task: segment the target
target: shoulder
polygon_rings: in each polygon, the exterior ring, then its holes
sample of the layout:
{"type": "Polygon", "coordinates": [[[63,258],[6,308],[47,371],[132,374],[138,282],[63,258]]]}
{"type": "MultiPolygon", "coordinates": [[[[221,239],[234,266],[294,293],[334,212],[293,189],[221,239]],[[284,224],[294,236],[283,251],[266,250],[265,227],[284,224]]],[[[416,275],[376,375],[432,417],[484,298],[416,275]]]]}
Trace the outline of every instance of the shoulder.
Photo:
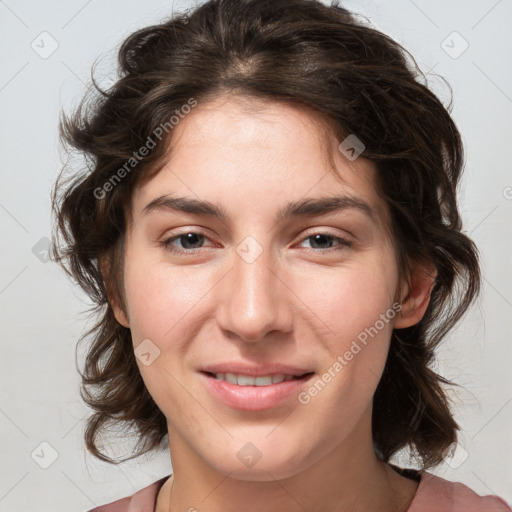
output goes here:
{"type": "Polygon", "coordinates": [[[87,512],[130,512],[134,511],[141,512],[154,512],[155,509],[157,496],[160,489],[169,477],[167,476],[138,491],[132,495],[115,501],[108,504],[102,505],[87,512]]]}
{"type": "Polygon", "coordinates": [[[424,471],[420,472],[421,478],[416,494],[407,512],[437,512],[447,510],[454,512],[512,512],[512,510],[503,499],[492,495],[481,496],[462,483],[452,482],[424,471]]]}

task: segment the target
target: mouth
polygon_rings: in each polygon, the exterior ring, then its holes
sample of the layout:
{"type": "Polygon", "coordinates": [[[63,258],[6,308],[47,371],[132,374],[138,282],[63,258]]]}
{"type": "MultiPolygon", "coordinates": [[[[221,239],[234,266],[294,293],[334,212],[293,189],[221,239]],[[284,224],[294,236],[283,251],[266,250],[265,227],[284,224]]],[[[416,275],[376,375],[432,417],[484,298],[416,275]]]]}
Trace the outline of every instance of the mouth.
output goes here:
{"type": "Polygon", "coordinates": [[[296,375],[280,373],[264,375],[256,377],[251,375],[230,373],[228,372],[221,372],[213,373],[215,372],[202,371],[200,372],[211,378],[220,381],[225,381],[237,386],[250,386],[261,387],[274,385],[283,382],[303,380],[312,375],[315,372],[307,372],[302,374],[296,375]]]}
{"type": "Polygon", "coordinates": [[[298,404],[296,397],[313,377],[314,372],[301,373],[296,375],[284,374],[273,374],[254,376],[243,374],[224,373],[220,372],[200,371],[199,374],[208,391],[214,400],[232,409],[254,412],[268,410],[284,405],[298,404]]]}

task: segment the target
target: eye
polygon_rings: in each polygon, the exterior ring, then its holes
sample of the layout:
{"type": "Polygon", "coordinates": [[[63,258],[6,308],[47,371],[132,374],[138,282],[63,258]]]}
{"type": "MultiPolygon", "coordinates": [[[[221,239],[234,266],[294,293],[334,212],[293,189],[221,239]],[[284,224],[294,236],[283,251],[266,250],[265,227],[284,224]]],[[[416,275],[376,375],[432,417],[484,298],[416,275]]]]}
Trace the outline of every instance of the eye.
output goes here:
{"type": "MultiPolygon", "coordinates": [[[[179,254],[194,253],[204,247],[204,240],[210,240],[204,233],[189,231],[166,239],[160,243],[164,248],[174,253],[179,254]],[[182,247],[177,247],[178,243],[182,247]]],[[[311,234],[302,240],[301,245],[308,240],[312,250],[315,252],[324,252],[342,250],[352,246],[352,242],[327,232],[311,234]]]]}
{"type": "Polygon", "coordinates": [[[311,241],[310,245],[312,245],[311,250],[312,248],[315,252],[319,249],[332,249],[335,242],[339,245],[332,250],[342,250],[350,246],[351,248],[352,242],[327,232],[323,233],[317,233],[310,235],[304,239],[302,243],[306,241],[311,241]]]}
{"type": "Polygon", "coordinates": [[[194,252],[197,250],[202,248],[201,246],[205,239],[210,240],[204,234],[197,232],[188,232],[176,235],[161,242],[161,245],[172,252],[180,254],[194,252]],[[181,244],[181,249],[174,244],[178,242],[181,244]]]}

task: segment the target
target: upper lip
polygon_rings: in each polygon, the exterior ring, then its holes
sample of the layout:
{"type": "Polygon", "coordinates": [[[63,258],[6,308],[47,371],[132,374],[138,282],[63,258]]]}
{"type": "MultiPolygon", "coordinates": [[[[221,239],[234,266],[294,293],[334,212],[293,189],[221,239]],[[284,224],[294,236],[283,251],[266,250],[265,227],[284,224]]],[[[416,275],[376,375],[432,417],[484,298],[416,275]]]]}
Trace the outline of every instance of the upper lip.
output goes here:
{"type": "Polygon", "coordinates": [[[205,366],[200,369],[201,371],[215,374],[218,373],[226,373],[241,374],[256,377],[280,374],[296,376],[301,376],[308,373],[312,373],[312,370],[293,366],[276,363],[271,363],[263,365],[251,365],[246,363],[226,362],[227,363],[222,363],[205,366]]]}

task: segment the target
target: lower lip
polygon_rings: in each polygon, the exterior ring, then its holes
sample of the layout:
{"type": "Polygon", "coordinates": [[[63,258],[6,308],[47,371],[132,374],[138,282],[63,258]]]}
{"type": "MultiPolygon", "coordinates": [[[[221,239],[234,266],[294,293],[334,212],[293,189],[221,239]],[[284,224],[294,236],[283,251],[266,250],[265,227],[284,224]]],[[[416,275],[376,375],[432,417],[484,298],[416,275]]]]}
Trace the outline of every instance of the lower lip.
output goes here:
{"type": "Polygon", "coordinates": [[[315,374],[310,374],[302,378],[264,386],[240,386],[227,381],[219,380],[201,371],[201,375],[215,398],[221,402],[233,408],[248,411],[259,411],[269,409],[277,406],[287,399],[299,393],[304,386],[315,374]]]}

